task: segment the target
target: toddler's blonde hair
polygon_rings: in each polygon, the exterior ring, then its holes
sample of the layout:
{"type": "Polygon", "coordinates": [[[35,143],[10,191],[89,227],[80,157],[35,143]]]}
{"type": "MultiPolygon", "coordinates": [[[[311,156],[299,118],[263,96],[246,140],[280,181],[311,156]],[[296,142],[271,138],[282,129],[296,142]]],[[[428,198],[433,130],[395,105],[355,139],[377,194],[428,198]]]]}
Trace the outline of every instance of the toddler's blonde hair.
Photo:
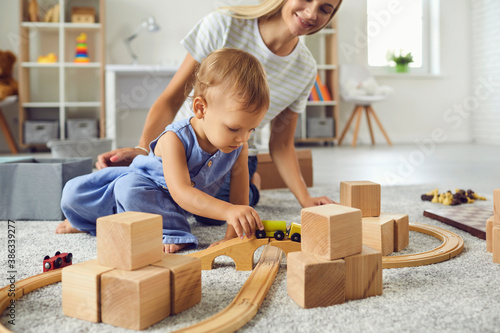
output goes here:
{"type": "Polygon", "coordinates": [[[187,86],[187,91],[194,89],[193,94],[193,98],[198,96],[206,98],[208,88],[222,86],[227,93],[227,98],[234,99],[238,102],[244,111],[250,112],[268,110],[270,101],[270,94],[265,70],[256,57],[243,50],[228,48],[222,48],[211,53],[198,65],[193,77],[187,86]]]}

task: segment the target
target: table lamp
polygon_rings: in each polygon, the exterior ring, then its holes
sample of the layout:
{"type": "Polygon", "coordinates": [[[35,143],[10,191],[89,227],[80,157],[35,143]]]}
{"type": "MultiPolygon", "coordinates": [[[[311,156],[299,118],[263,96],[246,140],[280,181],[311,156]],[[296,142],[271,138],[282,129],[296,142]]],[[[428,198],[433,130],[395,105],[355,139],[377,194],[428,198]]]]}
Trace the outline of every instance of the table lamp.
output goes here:
{"type": "Polygon", "coordinates": [[[124,41],[127,47],[127,49],[132,59],[133,59],[132,64],[137,64],[138,62],[137,56],[133,51],[131,47],[131,41],[135,39],[142,30],[145,29],[149,32],[156,32],[160,30],[159,26],[156,22],[154,17],[150,16],[145,20],[135,29],[134,33],[125,39],[124,41]]]}

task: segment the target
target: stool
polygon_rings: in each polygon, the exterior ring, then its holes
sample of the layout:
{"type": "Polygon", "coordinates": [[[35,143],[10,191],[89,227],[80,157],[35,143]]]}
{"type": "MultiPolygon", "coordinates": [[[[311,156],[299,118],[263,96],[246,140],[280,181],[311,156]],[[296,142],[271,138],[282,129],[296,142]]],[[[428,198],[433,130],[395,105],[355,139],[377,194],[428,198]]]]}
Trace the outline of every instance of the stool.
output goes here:
{"type": "MultiPolygon", "coordinates": [[[[360,122],[363,111],[364,108],[366,116],[370,134],[372,144],[375,144],[375,141],[372,128],[370,114],[375,120],[386,140],[388,145],[392,145],[392,143],[381,123],[375,112],[370,104],[356,104],[352,113],[339,139],[338,144],[341,145],[345,135],[353,120],[356,115],[356,124],[353,136],[352,146],[355,147],[356,145],[360,122]]],[[[378,100],[377,96],[370,96],[374,101],[378,100]]],[[[381,99],[386,97],[378,97],[381,99]]]]}
{"type": "Polygon", "coordinates": [[[17,154],[18,150],[15,139],[12,133],[5,117],[2,110],[2,107],[15,103],[17,100],[17,96],[9,96],[4,99],[5,100],[0,101],[0,128],[3,134],[12,153],[13,154],[17,154]]]}

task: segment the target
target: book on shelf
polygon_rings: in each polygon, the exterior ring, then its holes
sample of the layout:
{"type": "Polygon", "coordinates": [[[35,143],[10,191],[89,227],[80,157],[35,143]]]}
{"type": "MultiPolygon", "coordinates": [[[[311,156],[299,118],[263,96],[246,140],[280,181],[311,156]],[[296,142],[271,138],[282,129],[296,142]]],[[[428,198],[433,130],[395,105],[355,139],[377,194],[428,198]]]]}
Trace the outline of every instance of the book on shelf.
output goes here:
{"type": "Polygon", "coordinates": [[[309,99],[311,101],[332,101],[332,98],[330,93],[327,87],[322,82],[318,74],[311,90],[311,93],[309,99]]]}

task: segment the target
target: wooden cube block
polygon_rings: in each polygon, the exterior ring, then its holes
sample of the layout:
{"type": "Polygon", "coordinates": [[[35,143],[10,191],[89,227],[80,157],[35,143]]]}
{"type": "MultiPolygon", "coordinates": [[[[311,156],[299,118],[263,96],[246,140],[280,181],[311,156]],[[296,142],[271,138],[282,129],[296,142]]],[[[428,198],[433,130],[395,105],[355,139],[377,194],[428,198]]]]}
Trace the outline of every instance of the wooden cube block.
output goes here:
{"type": "Polygon", "coordinates": [[[336,204],[330,204],[301,209],[301,241],[302,251],[311,253],[328,260],[333,260],[360,253],[362,249],[361,212],[359,209],[349,207],[336,204]]]}
{"type": "Polygon", "coordinates": [[[494,216],[493,214],[486,222],[486,238],[487,252],[492,253],[493,251],[493,232],[494,220],[494,216]]]}
{"type": "Polygon", "coordinates": [[[163,233],[162,218],[160,215],[137,212],[125,212],[99,218],[97,221],[97,253],[99,264],[104,266],[127,270],[133,270],[143,267],[161,260],[162,254],[162,231],[163,233]]]}
{"type": "Polygon", "coordinates": [[[345,181],[340,183],[340,204],[360,209],[363,217],[375,217],[380,215],[381,199],[381,185],[370,181],[345,181]]]}
{"type": "Polygon", "coordinates": [[[363,251],[359,254],[344,258],[346,269],[346,277],[345,294],[346,300],[362,299],[371,296],[382,295],[383,290],[382,271],[382,256],[381,252],[375,250],[363,244],[363,251]]]}
{"type": "Polygon", "coordinates": [[[92,260],[68,266],[62,269],[62,306],[64,315],[93,322],[101,322],[100,294],[101,280],[101,275],[114,269],[112,268],[99,265],[97,259],[92,260]]]}
{"type": "Polygon", "coordinates": [[[378,217],[366,217],[362,218],[362,234],[363,244],[373,248],[374,249],[381,252],[385,256],[391,254],[394,250],[394,219],[390,216],[382,215],[378,217]]]}
{"type": "Polygon", "coordinates": [[[495,263],[500,263],[500,225],[494,225],[493,228],[492,235],[493,233],[492,241],[493,261],[495,263]]]}
{"type": "Polygon", "coordinates": [[[493,194],[494,216],[494,224],[500,224],[500,188],[498,189],[494,189],[493,194]]]}
{"type": "Polygon", "coordinates": [[[198,258],[188,256],[164,253],[161,261],[153,264],[153,266],[165,267],[170,270],[171,302],[171,314],[177,314],[195,305],[201,301],[201,260],[198,258]]]}
{"type": "Polygon", "coordinates": [[[298,304],[304,308],[324,307],[345,302],[345,285],[346,269],[344,260],[325,260],[306,252],[299,251],[288,254],[287,263],[287,291],[289,296],[298,304]]]}
{"type": "Polygon", "coordinates": [[[409,219],[408,215],[404,214],[395,214],[381,213],[381,216],[392,218],[394,219],[394,251],[397,252],[401,251],[406,248],[409,244],[409,219]]]}
{"type": "Polygon", "coordinates": [[[142,330],[162,320],[170,315],[170,272],[167,268],[152,266],[148,266],[133,271],[129,271],[117,269],[103,274],[101,278],[101,302],[102,322],[127,329],[142,330]]]}

